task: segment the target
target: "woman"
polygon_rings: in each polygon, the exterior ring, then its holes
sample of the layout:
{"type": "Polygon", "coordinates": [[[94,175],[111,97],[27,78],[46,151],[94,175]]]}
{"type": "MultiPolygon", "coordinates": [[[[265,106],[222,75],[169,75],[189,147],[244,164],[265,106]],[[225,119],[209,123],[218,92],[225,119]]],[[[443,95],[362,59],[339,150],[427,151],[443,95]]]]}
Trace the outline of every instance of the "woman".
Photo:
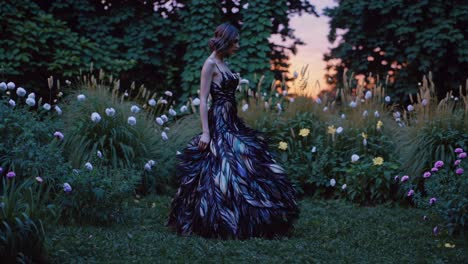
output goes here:
{"type": "Polygon", "coordinates": [[[267,144],[259,132],[248,127],[244,123],[237,115],[235,92],[239,82],[239,77],[231,72],[223,59],[233,54],[239,47],[239,35],[237,29],[228,23],[224,23],[216,28],[214,36],[209,43],[212,53],[206,60],[201,71],[200,111],[203,133],[193,138],[179,157],[180,161],[177,169],[180,186],[172,202],[167,225],[173,228],[180,234],[185,235],[196,234],[204,237],[228,239],[244,239],[252,237],[261,237],[272,238],[276,236],[289,234],[292,228],[292,224],[299,214],[294,190],[281,166],[277,164],[268,150],[267,144]],[[212,98],[212,105],[208,110],[207,99],[210,93],[212,98]]]}

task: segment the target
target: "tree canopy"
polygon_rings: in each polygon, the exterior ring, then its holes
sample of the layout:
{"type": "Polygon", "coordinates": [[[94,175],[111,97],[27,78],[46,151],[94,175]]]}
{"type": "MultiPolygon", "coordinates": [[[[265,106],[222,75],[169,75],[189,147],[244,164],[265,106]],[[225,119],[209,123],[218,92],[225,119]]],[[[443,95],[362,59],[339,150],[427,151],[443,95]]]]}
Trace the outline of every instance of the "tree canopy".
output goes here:
{"type": "Polygon", "coordinates": [[[160,90],[171,89],[182,99],[195,94],[199,87],[199,78],[202,61],[210,52],[207,44],[217,25],[223,22],[230,22],[241,30],[241,48],[231,63],[233,70],[250,79],[255,86],[254,76],[266,74],[272,70],[287,71],[287,58],[291,53],[295,54],[297,45],[303,44],[301,40],[294,35],[289,23],[289,14],[311,13],[317,15],[313,6],[306,0],[282,0],[273,2],[265,0],[225,0],[221,1],[183,0],[130,1],[126,0],[60,0],[44,1],[22,0],[8,0],[0,2],[0,12],[4,15],[0,21],[0,72],[3,78],[45,88],[47,76],[67,77],[77,75],[92,63],[96,69],[104,69],[122,80],[122,85],[134,81],[144,84],[152,90],[160,90]],[[269,42],[269,37],[278,33],[284,40],[291,39],[293,43],[289,48],[269,42]]]}
{"type": "Polygon", "coordinates": [[[457,89],[459,85],[464,84],[468,71],[468,2],[461,0],[422,0],[418,1],[398,0],[387,1],[383,0],[339,0],[337,7],[325,9],[325,14],[330,17],[330,32],[328,38],[330,42],[339,41],[338,45],[324,56],[327,61],[338,59],[342,62],[338,66],[340,74],[345,67],[357,73],[376,73],[382,76],[389,74],[395,77],[394,92],[410,93],[416,89],[419,80],[431,70],[434,74],[436,86],[442,88],[439,96],[443,96],[447,90],[457,89]],[[343,34],[339,35],[340,29],[343,34]]]}

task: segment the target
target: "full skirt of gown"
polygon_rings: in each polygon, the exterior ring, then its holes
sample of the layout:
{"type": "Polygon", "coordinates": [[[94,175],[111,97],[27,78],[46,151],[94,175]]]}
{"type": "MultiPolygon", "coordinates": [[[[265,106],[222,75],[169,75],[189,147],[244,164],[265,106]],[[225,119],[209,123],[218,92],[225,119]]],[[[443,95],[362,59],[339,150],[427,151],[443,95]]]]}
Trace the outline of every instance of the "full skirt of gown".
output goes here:
{"type": "Polygon", "coordinates": [[[174,228],[179,235],[197,235],[209,238],[232,239],[246,239],[252,237],[260,237],[271,238],[291,234],[293,223],[299,215],[299,211],[296,201],[296,193],[283,168],[275,160],[269,151],[267,143],[261,133],[246,126],[243,121],[237,115],[237,110],[234,94],[238,81],[234,75],[226,77],[223,74],[223,80],[220,85],[212,83],[210,92],[213,99],[213,103],[208,112],[208,116],[211,141],[207,148],[199,151],[198,145],[201,134],[192,138],[182,153],[178,155],[177,176],[179,187],[172,201],[167,226],[174,228]]]}

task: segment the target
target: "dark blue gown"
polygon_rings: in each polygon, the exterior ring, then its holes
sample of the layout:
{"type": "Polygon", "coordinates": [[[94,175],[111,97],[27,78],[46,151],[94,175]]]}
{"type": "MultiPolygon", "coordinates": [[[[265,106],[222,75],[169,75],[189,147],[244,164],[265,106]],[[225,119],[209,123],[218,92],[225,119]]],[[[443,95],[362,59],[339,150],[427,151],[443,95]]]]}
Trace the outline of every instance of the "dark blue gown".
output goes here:
{"type": "Polygon", "coordinates": [[[246,239],[252,237],[261,237],[270,238],[291,234],[293,223],[299,215],[299,211],[296,201],[296,193],[282,167],[278,165],[268,150],[268,146],[265,140],[259,132],[246,126],[243,121],[237,115],[237,107],[235,99],[235,93],[239,80],[234,74],[221,72],[223,77],[220,85],[212,82],[210,92],[212,99],[212,104],[208,112],[208,118],[211,141],[208,147],[201,152],[198,148],[198,144],[201,134],[191,139],[188,145],[178,156],[177,175],[180,186],[172,201],[167,225],[175,229],[178,234],[185,235],[194,234],[209,238],[234,239],[246,239]]]}

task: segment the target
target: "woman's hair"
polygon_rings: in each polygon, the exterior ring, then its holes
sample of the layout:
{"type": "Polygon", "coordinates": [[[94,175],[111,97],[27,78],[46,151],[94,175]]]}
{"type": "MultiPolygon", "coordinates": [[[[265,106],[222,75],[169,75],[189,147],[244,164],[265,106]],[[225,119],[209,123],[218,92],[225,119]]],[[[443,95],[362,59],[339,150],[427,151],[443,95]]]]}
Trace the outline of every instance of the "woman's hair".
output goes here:
{"type": "Polygon", "coordinates": [[[238,29],[228,23],[223,23],[217,27],[214,33],[214,37],[209,41],[209,46],[211,50],[211,51],[215,51],[222,54],[226,52],[231,46],[235,41],[235,40],[239,33],[238,29]]]}

